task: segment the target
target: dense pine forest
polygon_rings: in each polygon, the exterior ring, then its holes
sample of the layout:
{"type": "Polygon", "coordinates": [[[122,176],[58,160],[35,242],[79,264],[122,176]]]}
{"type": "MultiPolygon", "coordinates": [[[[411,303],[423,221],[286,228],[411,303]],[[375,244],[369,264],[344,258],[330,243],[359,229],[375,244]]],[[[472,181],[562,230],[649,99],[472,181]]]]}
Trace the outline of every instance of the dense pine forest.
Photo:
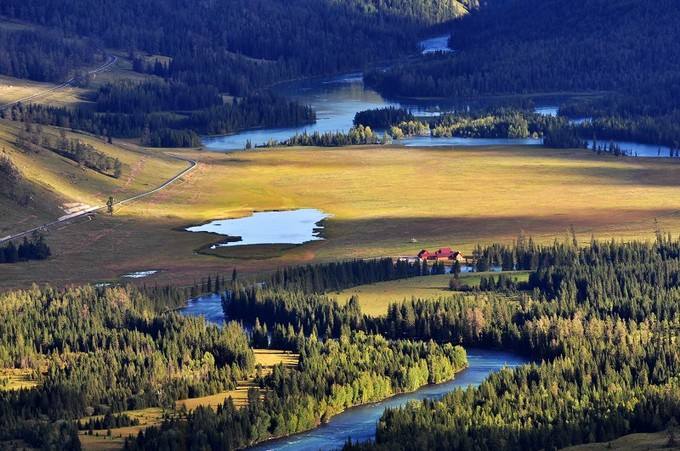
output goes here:
{"type": "Polygon", "coordinates": [[[236,57],[239,61],[236,67],[248,63],[266,71],[269,65],[274,66],[274,77],[308,74],[334,73],[340,70],[358,67],[375,60],[391,58],[416,50],[418,34],[425,26],[450,20],[477,6],[477,0],[452,1],[422,0],[383,1],[379,0],[298,0],[292,1],[274,0],[206,2],[188,2],[181,0],[155,0],[144,2],[125,0],[92,3],[86,0],[30,1],[8,0],[0,5],[0,15],[57,29],[66,34],[81,36],[102,42],[105,47],[136,50],[172,57],[173,61],[167,70],[180,81],[185,77],[201,77],[201,83],[215,84],[230,67],[229,58],[236,57]]]}
{"type": "MultiPolygon", "coordinates": [[[[393,304],[384,317],[373,318],[360,315],[359,300],[353,299],[344,307],[327,295],[310,293],[324,286],[286,293],[272,288],[259,290],[277,317],[289,326],[277,324],[272,336],[281,347],[287,334],[289,346],[307,355],[311,343],[319,347],[317,324],[336,324],[327,327],[325,347],[338,340],[348,346],[374,342],[371,336],[378,333],[388,340],[431,340],[438,343],[513,350],[531,357],[536,363],[497,372],[476,388],[458,389],[439,401],[426,401],[386,412],[379,423],[375,444],[348,444],[345,449],[555,449],[574,444],[611,440],[623,434],[664,430],[680,413],[676,376],[680,362],[676,332],[680,309],[677,287],[680,277],[680,242],[660,234],[654,243],[591,242],[582,247],[576,240],[544,247],[522,238],[513,246],[496,245],[477,249],[480,264],[532,269],[528,282],[517,285],[504,283],[502,273],[494,283],[484,282],[476,292],[434,300],[416,299],[393,304]],[[367,335],[348,331],[363,330],[367,335]]],[[[128,443],[128,449],[171,449],[171,437],[181,437],[182,442],[232,449],[255,436],[235,432],[227,437],[215,433],[213,429],[234,430],[234,424],[243,424],[242,415],[228,403],[216,412],[198,411],[185,422],[170,421],[128,443]]],[[[253,340],[264,338],[267,328],[257,322],[253,340]]],[[[334,367],[333,360],[313,368],[334,367]]],[[[240,304],[239,295],[229,302],[240,304]]],[[[270,378],[284,377],[275,371],[270,378]]],[[[303,275],[310,270],[289,273],[303,275]]],[[[299,416],[306,410],[298,406],[299,416]]],[[[271,379],[260,382],[266,387],[271,379]]]]}
{"type": "Polygon", "coordinates": [[[155,0],[148,2],[125,0],[95,3],[86,0],[46,2],[40,0],[22,1],[11,0],[0,4],[0,16],[37,25],[42,28],[0,33],[0,73],[42,81],[61,81],[100,58],[104,47],[127,51],[136,71],[153,75],[162,80],[148,83],[121,83],[102,87],[96,95],[96,113],[78,110],[41,114],[42,123],[63,126],[67,115],[67,126],[106,136],[141,138],[143,144],[158,147],[190,147],[199,145],[198,134],[225,134],[252,127],[283,127],[314,122],[315,116],[303,106],[267,96],[264,103],[253,97],[276,82],[297,77],[336,73],[416,52],[419,36],[431,25],[448,21],[478,6],[477,0],[446,1],[428,0],[387,2],[372,0],[334,1],[231,0],[222,2],[188,2],[181,0],[155,0]],[[229,94],[246,100],[224,105],[220,94],[229,94]],[[141,55],[162,55],[163,59],[145,58],[141,55]]]}
{"type": "Polygon", "coordinates": [[[185,419],[165,422],[160,428],[150,428],[125,444],[125,450],[169,449],[198,447],[208,449],[236,449],[273,437],[283,436],[313,428],[326,421],[332,416],[352,406],[377,401],[401,392],[414,390],[429,383],[437,383],[450,379],[467,364],[465,350],[459,346],[443,345],[405,340],[389,341],[378,335],[367,335],[362,332],[348,332],[338,340],[319,341],[315,335],[299,339],[300,362],[296,370],[279,366],[269,375],[259,379],[259,385],[267,391],[263,399],[258,399],[257,391],[251,392],[248,406],[239,410],[229,400],[216,411],[208,408],[199,408],[185,419]]]}
{"type": "Polygon", "coordinates": [[[86,67],[96,61],[97,53],[96,48],[90,43],[72,39],[64,39],[62,35],[55,31],[8,31],[0,28],[0,74],[14,77],[40,81],[62,82],[69,77],[74,69],[86,67]]]}
{"type": "Polygon", "coordinates": [[[552,449],[580,443],[611,440],[626,433],[662,430],[680,414],[677,381],[680,357],[676,344],[680,305],[680,242],[659,233],[655,242],[592,242],[581,245],[575,239],[546,246],[521,237],[512,245],[479,246],[473,253],[479,271],[494,267],[530,270],[528,281],[517,284],[502,274],[483,278],[478,288],[446,297],[395,302],[381,318],[363,315],[357,297],[342,304],[332,292],[360,284],[440,273],[435,267],[389,260],[359,261],[280,269],[267,280],[251,286],[233,275],[230,282],[218,277],[202,289],[223,292],[225,313],[254,325],[249,334],[232,322],[221,330],[198,319],[182,317],[166,309],[184,302],[173,290],[122,288],[35,289],[3,295],[1,306],[7,319],[0,328],[0,360],[4,367],[33,369],[38,387],[0,393],[5,421],[0,429],[6,438],[19,436],[32,443],[41,444],[28,424],[37,415],[45,415],[40,427],[51,428],[45,436],[73,440],[74,429],[66,423],[50,422],[59,418],[73,419],[92,413],[110,413],[108,421],[125,423],[132,420],[114,414],[126,409],[172,403],[176,399],[224,390],[254,369],[251,346],[285,349],[301,354],[297,367],[276,366],[270,374],[258,374],[246,408],[237,408],[230,399],[216,410],[204,408],[168,419],[127,442],[127,449],[174,449],[198,443],[212,449],[235,449],[265,439],[313,428],[345,408],[448,379],[467,364],[462,346],[512,350],[537,362],[493,374],[477,388],[458,389],[437,402],[426,401],[386,412],[379,424],[375,444],[347,444],[346,449],[552,449]],[[38,400],[50,398],[49,408],[38,400]]]}
{"type": "Polygon", "coordinates": [[[124,84],[116,86],[103,86],[97,96],[98,109],[107,111],[99,112],[81,108],[75,109],[31,104],[27,105],[19,104],[0,112],[0,117],[31,124],[51,125],[85,131],[108,138],[140,138],[143,144],[156,147],[194,147],[200,145],[199,134],[227,134],[243,129],[261,126],[278,127],[302,125],[315,121],[315,113],[308,107],[268,94],[259,94],[235,100],[227,105],[221,103],[213,90],[207,90],[203,99],[199,90],[196,98],[189,95],[193,90],[188,88],[184,97],[181,88],[178,96],[173,95],[165,96],[169,91],[161,85],[153,84],[138,85],[124,84]],[[172,105],[187,108],[189,104],[211,106],[195,110],[184,110],[170,114],[167,109],[172,105]],[[137,98],[136,93],[145,93],[137,98]]]}
{"type": "Polygon", "coordinates": [[[367,82],[384,93],[401,96],[467,98],[478,96],[553,93],[597,92],[597,98],[572,102],[562,113],[574,117],[602,117],[592,128],[601,138],[631,140],[675,146],[680,142],[680,134],[677,129],[680,48],[676,45],[680,37],[677,24],[680,19],[680,11],[673,0],[599,0],[587,2],[571,1],[511,0],[503,2],[496,2],[453,23],[450,45],[457,50],[453,53],[436,55],[392,66],[387,70],[374,70],[364,76],[367,82]]]}
{"type": "Polygon", "coordinates": [[[70,425],[57,420],[72,420],[82,416],[152,406],[170,406],[177,399],[211,393],[231,388],[254,368],[254,359],[248,338],[240,326],[231,324],[221,329],[207,324],[202,319],[182,317],[174,313],[161,313],[172,306],[172,297],[150,289],[147,294],[134,288],[100,288],[86,287],[63,290],[37,288],[0,295],[0,308],[3,320],[0,326],[0,365],[4,368],[16,368],[33,371],[38,383],[37,388],[9,391],[0,389],[0,439],[21,438],[35,446],[56,449],[60,443],[45,443],[54,433],[34,437],[36,422],[40,427],[61,429],[70,425]]]}

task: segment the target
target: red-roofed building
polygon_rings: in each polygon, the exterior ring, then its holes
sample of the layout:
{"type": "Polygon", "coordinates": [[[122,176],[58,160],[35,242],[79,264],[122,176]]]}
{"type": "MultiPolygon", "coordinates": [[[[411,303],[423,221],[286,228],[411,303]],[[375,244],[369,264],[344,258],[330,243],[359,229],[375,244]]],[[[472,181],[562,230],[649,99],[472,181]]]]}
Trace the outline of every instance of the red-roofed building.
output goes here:
{"type": "Polygon", "coordinates": [[[426,260],[429,259],[430,255],[429,251],[422,249],[417,255],[418,258],[422,260],[426,260]]]}
{"type": "Polygon", "coordinates": [[[421,250],[417,255],[418,258],[422,260],[438,261],[442,261],[446,260],[464,262],[465,258],[461,252],[455,251],[450,248],[446,247],[447,248],[441,248],[436,251],[432,253],[425,249],[421,250]]]}

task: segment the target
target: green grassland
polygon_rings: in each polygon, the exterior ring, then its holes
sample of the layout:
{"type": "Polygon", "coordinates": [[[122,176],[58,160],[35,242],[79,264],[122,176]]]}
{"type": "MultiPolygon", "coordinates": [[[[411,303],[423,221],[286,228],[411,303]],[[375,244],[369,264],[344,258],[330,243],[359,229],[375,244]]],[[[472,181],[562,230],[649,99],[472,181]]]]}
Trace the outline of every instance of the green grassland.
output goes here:
{"type": "MultiPolygon", "coordinates": [[[[372,316],[378,316],[385,315],[390,304],[412,299],[434,299],[452,296],[456,293],[449,289],[450,274],[440,274],[442,275],[417,277],[386,282],[382,282],[350,288],[333,294],[341,302],[347,302],[351,296],[358,296],[362,312],[372,316]]],[[[498,273],[464,273],[460,275],[460,282],[470,287],[479,286],[479,282],[482,277],[498,277],[498,273]]],[[[523,271],[503,273],[519,282],[524,282],[528,280],[530,273],[523,271]]]]}
{"type": "MultiPolygon", "coordinates": [[[[385,315],[390,304],[414,298],[426,299],[450,297],[456,293],[448,288],[452,275],[446,274],[442,275],[425,276],[360,286],[332,294],[341,302],[347,302],[352,295],[358,297],[362,312],[372,316],[378,316],[385,315]]],[[[464,273],[460,275],[461,283],[473,287],[478,286],[482,277],[498,277],[498,273],[464,273]]],[[[528,272],[504,272],[509,276],[518,281],[528,281],[528,272]]]]}
{"type": "MultiPolygon", "coordinates": [[[[653,238],[656,225],[675,234],[680,231],[680,200],[675,194],[680,186],[680,162],[666,159],[641,159],[598,156],[585,150],[553,150],[534,147],[415,148],[358,146],[332,149],[296,148],[227,153],[185,151],[182,156],[199,160],[197,169],[164,191],[119,210],[113,217],[104,217],[51,233],[49,240],[56,254],[51,260],[2,268],[12,276],[12,284],[3,278],[3,285],[27,285],[30,281],[64,283],[115,279],[125,272],[152,269],[162,270],[149,282],[188,284],[210,273],[231,271],[234,266],[247,273],[267,271],[283,265],[384,256],[413,255],[421,248],[455,247],[469,254],[477,243],[510,242],[522,232],[543,243],[564,238],[572,226],[579,239],[602,238],[653,238]],[[214,235],[183,232],[181,228],[213,219],[242,217],[256,210],[292,209],[296,208],[317,208],[333,216],[325,222],[324,240],[286,249],[281,247],[229,250],[218,257],[198,252],[217,239],[214,235]]],[[[158,157],[153,164],[172,164],[162,158],[163,150],[144,151],[147,158],[158,157]]],[[[82,189],[88,199],[110,187],[82,189]]],[[[162,175],[146,163],[147,178],[162,175]]],[[[146,187],[151,181],[137,178],[135,185],[146,187]]],[[[64,192],[78,189],[62,182],[64,192]]]]}

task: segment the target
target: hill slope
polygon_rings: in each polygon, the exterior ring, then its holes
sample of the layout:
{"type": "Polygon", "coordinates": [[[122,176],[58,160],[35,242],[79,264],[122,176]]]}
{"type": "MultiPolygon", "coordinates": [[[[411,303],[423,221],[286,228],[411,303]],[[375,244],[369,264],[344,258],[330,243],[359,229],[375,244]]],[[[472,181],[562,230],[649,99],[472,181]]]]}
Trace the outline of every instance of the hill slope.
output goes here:
{"type": "Polygon", "coordinates": [[[574,0],[511,0],[483,8],[459,21],[453,27],[453,47],[459,51],[452,55],[429,58],[412,65],[402,65],[383,73],[376,71],[367,76],[370,83],[386,92],[410,96],[461,96],[583,90],[606,90],[634,92],[644,87],[676,87],[680,76],[680,30],[677,26],[680,16],[680,9],[674,0],[594,0],[586,2],[574,0]]]}
{"type": "Polygon", "coordinates": [[[22,188],[28,195],[28,201],[18,201],[6,195],[0,197],[3,216],[0,226],[0,237],[17,232],[54,220],[58,217],[77,210],[85,205],[103,205],[109,196],[121,199],[153,189],[186,167],[186,163],[168,157],[161,153],[153,154],[132,148],[125,148],[104,142],[96,138],[74,133],[61,133],[58,129],[43,127],[29,136],[40,135],[43,139],[67,139],[90,145],[103,155],[119,160],[121,164],[121,175],[117,178],[87,167],[39,144],[22,147],[17,145],[24,133],[23,124],[0,121],[0,147],[5,155],[19,171],[22,188]]]}

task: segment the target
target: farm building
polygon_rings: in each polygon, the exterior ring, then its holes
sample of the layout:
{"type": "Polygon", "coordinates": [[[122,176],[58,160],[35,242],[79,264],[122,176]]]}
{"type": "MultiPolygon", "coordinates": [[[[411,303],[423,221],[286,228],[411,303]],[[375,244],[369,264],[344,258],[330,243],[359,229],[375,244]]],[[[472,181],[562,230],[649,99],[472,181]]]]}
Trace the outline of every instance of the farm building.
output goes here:
{"type": "Polygon", "coordinates": [[[425,249],[421,250],[417,255],[418,258],[422,260],[447,261],[455,261],[464,262],[465,258],[461,252],[455,251],[450,248],[446,247],[447,248],[441,248],[434,252],[430,252],[425,249]]]}

